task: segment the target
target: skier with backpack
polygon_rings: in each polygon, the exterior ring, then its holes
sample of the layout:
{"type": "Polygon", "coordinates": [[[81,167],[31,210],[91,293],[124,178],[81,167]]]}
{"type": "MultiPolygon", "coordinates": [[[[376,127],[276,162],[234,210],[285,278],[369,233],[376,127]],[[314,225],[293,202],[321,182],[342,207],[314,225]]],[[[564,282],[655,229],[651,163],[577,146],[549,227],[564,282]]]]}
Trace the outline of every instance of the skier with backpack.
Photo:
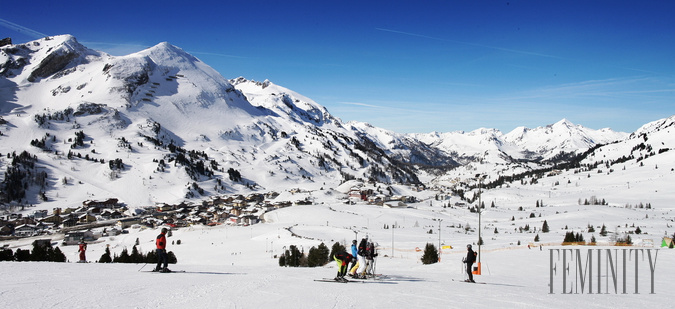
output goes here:
{"type": "Polygon", "coordinates": [[[367,247],[368,240],[367,238],[363,238],[359,244],[357,252],[358,268],[355,274],[354,273],[354,278],[365,278],[366,263],[367,263],[366,259],[367,247]]]}
{"type": "Polygon", "coordinates": [[[472,266],[476,259],[476,254],[472,249],[472,248],[471,244],[467,244],[467,256],[463,259],[463,263],[467,264],[466,265],[466,270],[469,279],[466,280],[466,282],[470,282],[475,283],[474,278],[473,280],[472,266]]]}
{"type": "Polygon", "coordinates": [[[369,242],[367,246],[366,255],[367,267],[366,265],[365,274],[368,275],[375,276],[374,271],[374,265],[375,259],[378,255],[375,248],[375,244],[373,242],[369,242]]]}

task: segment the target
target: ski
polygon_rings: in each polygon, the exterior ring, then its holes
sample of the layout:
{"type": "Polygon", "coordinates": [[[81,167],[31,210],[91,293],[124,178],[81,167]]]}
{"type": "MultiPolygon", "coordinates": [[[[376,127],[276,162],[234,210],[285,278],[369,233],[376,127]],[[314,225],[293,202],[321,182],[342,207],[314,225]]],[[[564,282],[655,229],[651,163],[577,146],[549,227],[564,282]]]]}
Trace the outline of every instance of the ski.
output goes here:
{"type": "Polygon", "coordinates": [[[313,281],[322,282],[326,282],[343,283],[347,283],[351,281],[347,280],[343,281],[338,281],[334,279],[329,279],[325,278],[323,279],[316,279],[313,281]]]}
{"type": "Polygon", "coordinates": [[[316,279],[313,281],[322,282],[328,282],[343,283],[358,282],[362,282],[364,281],[349,280],[345,279],[344,281],[338,281],[334,279],[326,278],[322,278],[324,279],[316,279]]]}
{"type": "Polygon", "coordinates": [[[484,282],[472,282],[465,280],[458,280],[452,279],[452,281],[459,282],[467,283],[482,284],[487,284],[484,282]]]}
{"type": "Polygon", "coordinates": [[[386,280],[391,280],[392,278],[388,276],[384,275],[380,275],[376,276],[368,276],[365,278],[357,278],[351,277],[350,280],[357,280],[361,281],[374,280],[381,280],[379,281],[386,280]]]}
{"type": "Polygon", "coordinates": [[[140,272],[157,273],[186,273],[186,271],[182,270],[172,270],[167,272],[155,271],[142,271],[140,272]]]}

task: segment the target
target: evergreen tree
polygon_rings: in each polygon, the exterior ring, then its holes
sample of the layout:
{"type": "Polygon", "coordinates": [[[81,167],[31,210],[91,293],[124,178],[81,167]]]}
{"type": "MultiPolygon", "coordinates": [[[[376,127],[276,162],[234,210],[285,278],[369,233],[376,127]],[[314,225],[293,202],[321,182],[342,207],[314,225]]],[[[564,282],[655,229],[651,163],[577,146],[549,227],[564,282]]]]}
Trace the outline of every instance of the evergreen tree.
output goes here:
{"type": "Polygon", "coordinates": [[[599,234],[602,236],[606,236],[607,235],[606,226],[603,224],[601,228],[601,230],[599,234]]]}
{"type": "Polygon", "coordinates": [[[120,255],[121,256],[116,256],[113,258],[113,262],[116,263],[130,263],[131,259],[127,249],[125,247],[120,255]]]}
{"type": "Polygon", "coordinates": [[[12,250],[8,248],[6,248],[1,250],[0,251],[0,261],[14,261],[14,254],[12,250]]]}
{"type": "Polygon", "coordinates": [[[574,243],[576,241],[575,236],[573,232],[566,232],[565,235],[563,242],[564,243],[574,243]]]}
{"type": "Polygon", "coordinates": [[[581,233],[577,233],[575,236],[575,241],[579,243],[583,243],[584,241],[583,235],[581,233]]]}
{"type": "Polygon", "coordinates": [[[105,252],[100,258],[98,262],[101,263],[112,263],[112,261],[113,261],[111,256],[110,249],[107,247],[106,246],[105,252]]]}
{"type": "Polygon", "coordinates": [[[53,251],[52,261],[57,262],[66,262],[67,260],[67,259],[64,253],[61,251],[59,247],[56,247],[53,251]]]}
{"type": "Polygon", "coordinates": [[[287,255],[283,254],[279,257],[279,266],[283,267],[286,266],[285,256],[287,255]]]}
{"type": "Polygon", "coordinates": [[[539,234],[537,234],[534,239],[534,242],[539,242],[540,238],[539,239],[539,234]]]}
{"type": "MultiPolygon", "coordinates": [[[[31,253],[30,254],[30,260],[33,261],[48,261],[48,258],[47,251],[46,247],[40,246],[37,241],[33,241],[33,249],[31,253]]],[[[51,247],[51,245],[48,246],[51,247]]]]}
{"type": "Polygon", "coordinates": [[[177,264],[177,258],[173,252],[171,251],[170,250],[167,254],[168,258],[168,263],[171,264],[177,264]]]}
{"type": "Polygon", "coordinates": [[[146,254],[145,257],[145,263],[147,263],[152,264],[157,263],[158,259],[155,250],[152,250],[146,254]]]}
{"type": "Polygon", "coordinates": [[[17,249],[15,253],[14,260],[20,262],[26,261],[30,261],[31,257],[31,253],[30,250],[26,249],[17,249]]]}
{"type": "Polygon", "coordinates": [[[328,263],[328,259],[330,252],[327,246],[323,242],[317,247],[319,248],[312,247],[309,251],[307,258],[307,266],[311,267],[322,266],[328,263]]]}
{"type": "Polygon", "coordinates": [[[421,259],[422,263],[426,265],[429,264],[433,264],[438,262],[438,251],[434,245],[430,243],[427,243],[425,247],[424,253],[421,259]]]}
{"type": "Polygon", "coordinates": [[[346,251],[345,247],[341,244],[339,242],[335,242],[332,247],[331,250],[329,259],[331,260],[333,259],[335,254],[339,252],[346,251]]]}
{"type": "Polygon", "coordinates": [[[313,267],[320,266],[318,259],[319,259],[318,254],[316,247],[313,246],[309,249],[308,254],[308,265],[309,267],[313,267]]]}
{"type": "Polygon", "coordinates": [[[133,246],[132,248],[132,252],[130,256],[130,262],[133,263],[142,263],[144,259],[143,257],[139,252],[136,246],[133,246]]]}
{"type": "Polygon", "coordinates": [[[293,245],[289,246],[290,251],[290,255],[289,266],[294,267],[299,267],[301,263],[300,262],[302,255],[301,251],[299,250],[297,246],[293,245]]]}

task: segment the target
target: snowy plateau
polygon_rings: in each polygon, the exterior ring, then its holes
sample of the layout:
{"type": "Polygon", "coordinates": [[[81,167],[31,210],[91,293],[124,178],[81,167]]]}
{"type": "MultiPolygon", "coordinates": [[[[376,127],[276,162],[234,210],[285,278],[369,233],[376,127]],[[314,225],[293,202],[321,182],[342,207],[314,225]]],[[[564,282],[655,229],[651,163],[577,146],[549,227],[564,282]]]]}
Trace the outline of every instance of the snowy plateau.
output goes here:
{"type": "Polygon", "coordinates": [[[654,121],[631,133],[589,129],[566,120],[533,129],[521,127],[507,133],[484,128],[469,132],[400,134],[358,122],[343,122],[313,100],[269,81],[252,81],[241,77],[228,80],[197,58],[166,42],[128,56],[113,56],[84,47],[73,36],[63,35],[0,48],[0,216],[3,223],[18,215],[36,221],[38,213],[81,208],[85,202],[117,199],[123,217],[148,217],[147,210],[178,205],[178,209],[199,208],[229,197],[265,195],[264,205],[287,205],[255,208],[256,220],[244,222],[229,217],[214,224],[194,224],[173,228],[168,247],[179,261],[168,268],[186,271],[168,274],[145,272],[155,265],[96,263],[106,248],[118,256],[123,249],[151,252],[164,216],[151,216],[158,225],[134,224],[124,234],[104,236],[100,227],[91,228],[97,238],[88,244],[87,263],[78,263],[78,246],[63,245],[64,233],[50,227],[40,236],[0,238],[0,248],[29,250],[36,239],[49,239],[65,253],[69,263],[33,262],[0,262],[2,307],[71,308],[183,308],[187,306],[225,308],[516,308],[636,308],[668,308],[675,285],[675,251],[660,245],[675,235],[675,115],[654,121]],[[322,243],[330,248],[336,241],[348,247],[353,239],[367,237],[377,244],[376,272],[382,279],[345,283],[313,281],[336,276],[335,261],[319,267],[279,267],[279,256],[292,245],[306,252],[322,243]],[[484,243],[481,247],[481,275],[473,275],[479,284],[464,283],[463,263],[467,244],[478,247],[479,232],[484,243]],[[427,243],[442,248],[439,263],[422,265],[421,256],[427,243]],[[567,232],[581,234],[589,245],[561,245],[567,232]],[[631,238],[632,246],[615,246],[616,240],[631,238]],[[485,205],[480,215],[475,211],[480,201],[485,205]],[[541,231],[545,221],[551,231],[541,231]]]}

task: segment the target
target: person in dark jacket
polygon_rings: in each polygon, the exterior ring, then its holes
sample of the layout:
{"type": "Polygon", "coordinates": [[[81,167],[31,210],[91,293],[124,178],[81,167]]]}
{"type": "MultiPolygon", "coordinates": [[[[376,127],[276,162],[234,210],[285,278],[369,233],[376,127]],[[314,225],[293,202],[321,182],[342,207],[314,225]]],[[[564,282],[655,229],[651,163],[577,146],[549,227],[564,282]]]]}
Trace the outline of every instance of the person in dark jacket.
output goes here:
{"type": "Polygon", "coordinates": [[[358,268],[355,273],[354,276],[356,278],[360,278],[365,277],[366,263],[366,259],[365,257],[366,255],[368,239],[367,238],[363,238],[359,244],[358,247],[357,254],[358,268]]]}
{"type": "Polygon", "coordinates": [[[352,255],[344,251],[340,251],[342,252],[339,252],[334,255],[334,259],[337,263],[338,271],[337,275],[335,279],[337,281],[344,281],[348,280],[344,278],[347,272],[347,267],[349,263],[355,259],[352,255]]]}
{"type": "Polygon", "coordinates": [[[366,258],[367,264],[365,272],[366,275],[375,276],[374,269],[375,258],[378,256],[375,246],[374,242],[369,242],[367,246],[366,254],[366,258]]]}
{"type": "Polygon", "coordinates": [[[472,266],[476,259],[476,255],[472,248],[471,244],[467,244],[467,255],[464,260],[463,262],[466,263],[466,271],[468,275],[469,279],[465,281],[475,283],[474,278],[473,280],[472,266]]]}
{"type": "Polygon", "coordinates": [[[156,241],[156,253],[158,261],[156,267],[153,271],[160,272],[171,272],[168,268],[168,255],[166,249],[166,234],[168,230],[166,228],[162,228],[161,233],[157,236],[156,241]]]}

